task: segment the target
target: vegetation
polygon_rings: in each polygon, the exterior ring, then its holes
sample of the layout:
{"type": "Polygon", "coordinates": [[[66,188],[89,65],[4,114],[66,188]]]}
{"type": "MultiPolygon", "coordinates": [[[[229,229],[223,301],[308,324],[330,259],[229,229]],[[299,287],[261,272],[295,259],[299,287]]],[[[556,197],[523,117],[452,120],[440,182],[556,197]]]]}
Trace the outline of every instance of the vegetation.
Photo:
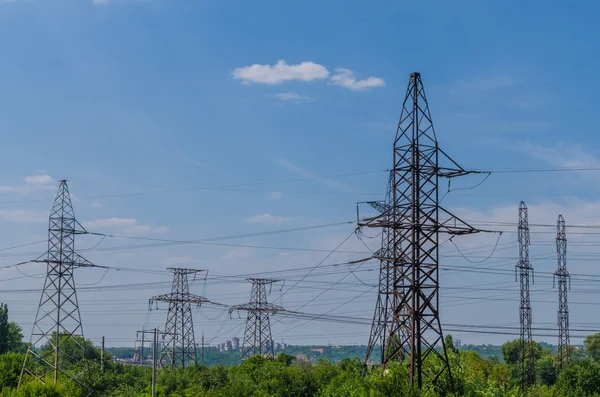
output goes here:
{"type": "MultiPolygon", "coordinates": [[[[573,362],[558,372],[555,352],[543,345],[535,344],[536,384],[521,392],[518,384],[521,352],[519,340],[509,341],[499,349],[484,349],[488,351],[499,350],[501,357],[491,353],[486,357],[468,347],[456,348],[450,336],[445,340],[452,370],[454,389],[446,372],[435,385],[427,383],[422,391],[410,390],[406,366],[396,363],[383,370],[376,367],[364,371],[360,358],[345,358],[336,363],[323,358],[315,362],[303,354],[295,356],[281,352],[273,360],[255,356],[238,365],[199,365],[184,369],[160,371],[157,382],[157,396],[190,397],[194,396],[235,397],[257,396],[264,397],[392,397],[525,397],[600,396],[600,333],[586,338],[583,349],[572,351],[573,362]]],[[[36,396],[63,397],[85,396],[87,392],[65,378],[59,378],[57,385],[49,378],[45,384],[31,381],[17,388],[24,357],[21,329],[15,324],[8,322],[8,309],[0,304],[0,397],[32,397],[36,396]]],[[[72,365],[75,372],[87,368],[80,380],[94,388],[95,396],[147,397],[151,395],[151,368],[117,363],[107,352],[102,369],[99,351],[88,341],[79,340],[86,348],[86,355],[72,365]]],[[[80,347],[71,341],[61,346],[75,354],[80,347]]],[[[440,364],[432,355],[426,364],[432,368],[440,364]]],[[[42,355],[50,346],[41,346],[42,355]]]]}

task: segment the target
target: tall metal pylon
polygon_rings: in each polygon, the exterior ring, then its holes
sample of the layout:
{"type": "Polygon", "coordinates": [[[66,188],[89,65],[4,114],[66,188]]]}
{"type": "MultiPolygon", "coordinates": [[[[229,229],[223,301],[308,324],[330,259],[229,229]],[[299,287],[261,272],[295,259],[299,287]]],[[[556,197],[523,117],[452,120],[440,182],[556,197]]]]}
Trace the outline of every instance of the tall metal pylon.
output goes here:
{"type": "Polygon", "coordinates": [[[274,315],[278,312],[284,311],[283,307],[268,303],[267,296],[266,286],[278,281],[278,280],[262,278],[249,278],[248,281],[252,282],[251,298],[249,303],[234,306],[230,308],[230,314],[234,311],[247,311],[247,316],[243,343],[241,349],[241,359],[243,360],[255,355],[261,355],[269,357],[274,357],[274,349],[270,323],[270,315],[274,315]]]}
{"type": "Polygon", "coordinates": [[[519,207],[518,239],[519,247],[519,260],[516,266],[515,272],[518,273],[520,285],[520,341],[521,363],[520,384],[522,389],[528,385],[532,385],[535,380],[535,370],[534,349],[532,335],[532,311],[530,299],[530,276],[533,283],[533,268],[529,261],[529,253],[530,237],[528,219],[528,208],[522,200],[519,207]]]}
{"type": "MultiPolygon", "coordinates": [[[[424,376],[428,376],[435,385],[441,374],[447,371],[452,388],[452,378],[439,315],[439,234],[461,235],[480,232],[441,207],[439,203],[438,186],[439,177],[452,178],[474,173],[463,169],[443,151],[439,149],[420,73],[411,73],[394,142],[393,164],[387,205],[381,206],[380,215],[359,222],[359,227],[381,227],[384,231],[384,246],[381,251],[382,269],[378,302],[389,302],[387,296],[391,294],[391,309],[388,313],[378,307],[375,313],[371,336],[367,352],[371,353],[378,341],[383,341],[382,366],[394,360],[407,360],[410,384],[419,389],[423,387],[424,376]],[[436,356],[439,362],[431,366],[424,366],[431,356],[436,356]],[[383,329],[387,335],[384,339],[379,336],[383,329]],[[436,350],[441,345],[441,351],[436,350]]],[[[365,361],[369,361],[368,354],[365,361]]]]}
{"type": "Polygon", "coordinates": [[[61,180],[49,219],[48,240],[48,251],[33,262],[46,262],[47,273],[31,335],[30,341],[19,380],[19,386],[25,382],[27,378],[34,378],[44,382],[51,378],[55,384],[61,374],[85,389],[91,391],[81,378],[87,366],[76,365],[85,357],[84,337],[74,278],[74,269],[78,267],[99,267],[86,260],[75,251],[75,235],[88,234],[84,227],[76,220],[66,180],[61,180]]]}
{"type": "MultiPolygon", "coordinates": [[[[380,264],[379,285],[375,311],[365,358],[365,366],[367,365],[371,355],[374,350],[378,350],[380,362],[385,362],[385,349],[387,337],[390,335],[390,329],[392,317],[394,289],[393,256],[389,250],[393,247],[393,243],[390,239],[393,235],[392,230],[388,227],[383,227],[381,235],[381,248],[375,252],[374,257],[379,259],[380,264]]],[[[368,202],[366,203],[385,216],[392,214],[389,210],[393,204],[393,192],[394,182],[393,173],[390,173],[385,202],[368,202]]]]}
{"type": "Polygon", "coordinates": [[[557,271],[554,274],[554,281],[558,280],[558,290],[559,294],[558,311],[558,325],[559,329],[558,342],[558,364],[559,370],[570,362],[570,348],[569,325],[569,313],[567,299],[567,291],[571,284],[567,285],[570,280],[570,275],[567,269],[566,257],[567,245],[566,230],[564,218],[560,214],[557,221],[557,232],[556,241],[558,265],[557,271]]]}
{"type": "Polygon", "coordinates": [[[192,362],[194,366],[197,362],[197,350],[195,340],[191,304],[200,305],[209,301],[203,297],[189,293],[189,286],[188,275],[192,274],[196,275],[204,270],[177,268],[168,268],[173,274],[172,290],[170,294],[165,294],[152,297],[149,301],[151,309],[153,303],[162,302],[168,302],[169,306],[165,326],[165,330],[162,337],[162,345],[160,355],[160,365],[164,368],[187,367],[192,362]]]}

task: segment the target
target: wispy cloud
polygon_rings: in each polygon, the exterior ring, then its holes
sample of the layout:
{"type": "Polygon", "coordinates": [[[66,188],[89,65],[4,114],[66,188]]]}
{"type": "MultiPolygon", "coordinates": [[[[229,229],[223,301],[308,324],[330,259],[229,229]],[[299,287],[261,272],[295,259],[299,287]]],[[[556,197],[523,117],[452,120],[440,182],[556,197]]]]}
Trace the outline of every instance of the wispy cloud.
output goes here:
{"type": "Polygon", "coordinates": [[[335,73],[329,80],[331,84],[336,85],[356,91],[360,91],[378,87],[384,86],[385,84],[384,80],[380,78],[371,76],[361,80],[356,79],[353,71],[343,68],[336,68],[335,73]]]}
{"type": "Polygon", "coordinates": [[[277,224],[284,223],[290,220],[290,218],[278,216],[275,216],[269,213],[260,214],[251,216],[245,219],[246,223],[259,224],[277,224]]]}
{"type": "Polygon", "coordinates": [[[130,226],[136,224],[137,220],[133,218],[108,218],[104,219],[100,219],[91,221],[84,222],[83,226],[91,228],[106,228],[119,227],[130,226]]]}
{"type": "Polygon", "coordinates": [[[301,95],[295,92],[287,92],[285,93],[279,93],[275,95],[277,98],[283,101],[295,101],[308,100],[312,99],[310,97],[301,95]]]}
{"type": "Polygon", "coordinates": [[[141,234],[164,233],[169,231],[168,227],[164,226],[159,226],[157,227],[140,223],[136,218],[118,218],[110,218],[100,219],[82,223],[84,227],[92,229],[120,229],[129,234],[141,234]]]}
{"type": "Polygon", "coordinates": [[[283,192],[273,191],[268,194],[269,201],[270,200],[276,201],[281,199],[284,197],[284,193],[283,192]]]}
{"type": "Polygon", "coordinates": [[[574,144],[568,144],[560,143],[555,146],[546,146],[529,142],[519,142],[517,148],[521,151],[533,157],[550,165],[558,167],[573,168],[596,167],[600,166],[600,159],[596,156],[585,149],[582,145],[574,144]]]}
{"type": "Polygon", "coordinates": [[[42,223],[48,221],[48,215],[44,213],[27,210],[0,210],[0,219],[4,221],[12,222],[17,223],[42,223]]]}
{"type": "Polygon", "coordinates": [[[309,61],[294,65],[290,65],[284,60],[280,60],[274,65],[254,64],[250,66],[241,67],[234,70],[232,74],[234,78],[240,80],[244,83],[280,84],[287,81],[297,80],[298,81],[309,81],[328,78],[329,72],[325,66],[318,64],[309,61]]]}
{"type": "Polygon", "coordinates": [[[22,194],[44,190],[52,190],[56,188],[56,181],[50,176],[46,174],[37,175],[27,176],[21,179],[26,183],[22,185],[0,185],[0,193],[17,193],[22,194]]]}
{"type": "Polygon", "coordinates": [[[302,168],[288,160],[281,158],[279,158],[274,160],[286,169],[298,175],[308,179],[313,179],[317,183],[319,183],[335,189],[347,191],[352,190],[349,186],[343,183],[330,178],[326,178],[319,175],[306,170],[302,168]]]}
{"type": "Polygon", "coordinates": [[[43,185],[54,184],[56,181],[50,176],[46,174],[42,175],[40,175],[28,176],[23,178],[26,183],[32,185],[43,185]]]}

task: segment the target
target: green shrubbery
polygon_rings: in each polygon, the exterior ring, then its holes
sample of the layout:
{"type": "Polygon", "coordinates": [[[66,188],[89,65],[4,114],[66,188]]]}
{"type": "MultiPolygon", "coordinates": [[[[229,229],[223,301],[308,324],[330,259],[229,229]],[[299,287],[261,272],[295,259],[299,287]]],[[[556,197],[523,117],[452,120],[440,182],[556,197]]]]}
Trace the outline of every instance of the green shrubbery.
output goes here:
{"type": "MultiPolygon", "coordinates": [[[[448,339],[448,354],[452,370],[454,389],[450,389],[450,379],[446,371],[435,386],[426,382],[422,391],[410,389],[406,366],[398,363],[389,366],[383,371],[375,366],[364,371],[360,358],[343,360],[336,364],[323,359],[315,363],[295,360],[293,356],[280,353],[274,360],[256,356],[237,366],[198,366],[182,369],[160,371],[157,382],[157,395],[161,397],[244,397],[248,396],[271,397],[430,397],[572,397],[600,396],[600,357],[598,343],[600,335],[593,335],[586,342],[587,354],[574,354],[574,361],[558,373],[556,358],[549,349],[535,345],[537,383],[522,394],[519,389],[518,380],[520,354],[518,341],[507,342],[502,348],[503,362],[495,357],[483,358],[474,351],[459,351],[452,348],[452,340],[448,339]]],[[[150,397],[151,368],[113,363],[107,354],[103,372],[98,361],[99,352],[86,341],[82,341],[88,351],[85,358],[74,364],[79,368],[90,368],[80,380],[93,387],[95,396],[150,397]]],[[[25,383],[18,391],[17,386],[24,355],[20,352],[7,352],[0,355],[0,397],[72,397],[83,396],[87,393],[75,384],[60,376],[57,386],[49,378],[47,384],[36,382],[25,383]]],[[[431,368],[439,368],[441,362],[432,354],[425,364],[431,368]]]]}

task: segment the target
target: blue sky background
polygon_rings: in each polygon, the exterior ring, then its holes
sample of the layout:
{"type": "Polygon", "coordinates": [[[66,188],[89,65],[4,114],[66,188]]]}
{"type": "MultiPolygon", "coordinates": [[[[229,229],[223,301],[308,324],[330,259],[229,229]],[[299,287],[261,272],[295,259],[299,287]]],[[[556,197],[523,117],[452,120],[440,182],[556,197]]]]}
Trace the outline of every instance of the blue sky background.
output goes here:
{"type": "MultiPolygon", "coordinates": [[[[45,240],[48,215],[59,179],[69,179],[77,217],[90,230],[118,235],[185,240],[261,232],[354,220],[356,201],[383,199],[397,120],[410,72],[421,71],[441,147],[466,168],[489,170],[600,166],[598,99],[597,17],[600,7],[594,2],[407,2],[307,1],[295,3],[275,1],[235,2],[158,0],[66,1],[0,1],[0,131],[0,248],[45,240]],[[295,74],[277,84],[264,84],[249,65],[274,65],[282,59],[289,66],[305,64],[304,82],[295,74]]],[[[122,248],[148,242],[109,238],[84,255],[101,265],[162,271],[158,273],[122,271],[82,270],[77,271],[85,333],[96,342],[105,334],[109,345],[129,345],[147,319],[147,298],[170,289],[170,275],[163,271],[168,265],[209,269],[209,275],[240,274],[315,266],[328,252],[198,245],[122,248]],[[85,291],[87,285],[135,284],[139,287],[85,291]]],[[[518,201],[528,202],[533,222],[554,223],[560,211],[569,224],[600,223],[598,172],[494,174],[479,188],[449,194],[443,204],[469,220],[516,222],[518,201]]],[[[442,271],[442,322],[518,326],[518,289],[511,272],[517,257],[516,234],[504,233],[490,262],[475,266],[459,256],[453,246],[444,245],[448,266],[499,267],[505,274],[442,271]],[[486,283],[499,291],[471,289],[486,283]]],[[[294,310],[329,288],[302,311],[371,318],[374,304],[377,263],[371,262],[354,275],[343,268],[336,274],[311,275],[277,302],[294,310]]],[[[574,327],[600,329],[585,316],[590,303],[600,303],[589,274],[597,274],[595,236],[574,234],[570,241],[570,271],[587,277],[573,282],[571,320],[574,327]]],[[[283,321],[272,324],[275,337],[290,343],[367,343],[369,327],[283,321]]],[[[351,224],[300,232],[227,240],[230,244],[332,250],[354,230],[351,224]]],[[[8,302],[12,317],[29,332],[40,293],[15,290],[42,288],[43,278],[25,277],[15,268],[0,270],[0,301],[8,302]]],[[[241,322],[208,307],[198,314],[196,328],[215,343],[242,333],[241,322]]],[[[549,278],[539,277],[534,288],[534,323],[553,328],[556,317],[556,293],[549,278]]],[[[249,298],[250,287],[237,278],[232,284],[194,282],[193,291],[219,302],[240,303],[249,298]]],[[[532,264],[537,271],[554,272],[552,227],[533,237],[532,264]]],[[[477,261],[490,254],[496,236],[474,236],[456,242],[477,261]]],[[[365,257],[369,250],[353,236],[324,265],[365,257]]],[[[44,243],[1,252],[0,264],[9,265],[43,252],[44,243]]],[[[453,332],[465,343],[500,343],[512,336],[453,332]]],[[[80,248],[94,248],[101,238],[83,235],[77,243],[80,248]]],[[[470,187],[481,181],[477,176],[453,182],[453,187],[470,187]]],[[[43,275],[43,265],[21,266],[25,275],[43,275]]],[[[147,324],[162,324],[165,312],[153,312],[147,324]]],[[[305,272],[297,271],[286,281],[283,291],[300,279],[305,272]]],[[[372,250],[379,244],[376,238],[365,242],[372,250]]],[[[274,287],[272,299],[283,292],[274,287]]]]}

